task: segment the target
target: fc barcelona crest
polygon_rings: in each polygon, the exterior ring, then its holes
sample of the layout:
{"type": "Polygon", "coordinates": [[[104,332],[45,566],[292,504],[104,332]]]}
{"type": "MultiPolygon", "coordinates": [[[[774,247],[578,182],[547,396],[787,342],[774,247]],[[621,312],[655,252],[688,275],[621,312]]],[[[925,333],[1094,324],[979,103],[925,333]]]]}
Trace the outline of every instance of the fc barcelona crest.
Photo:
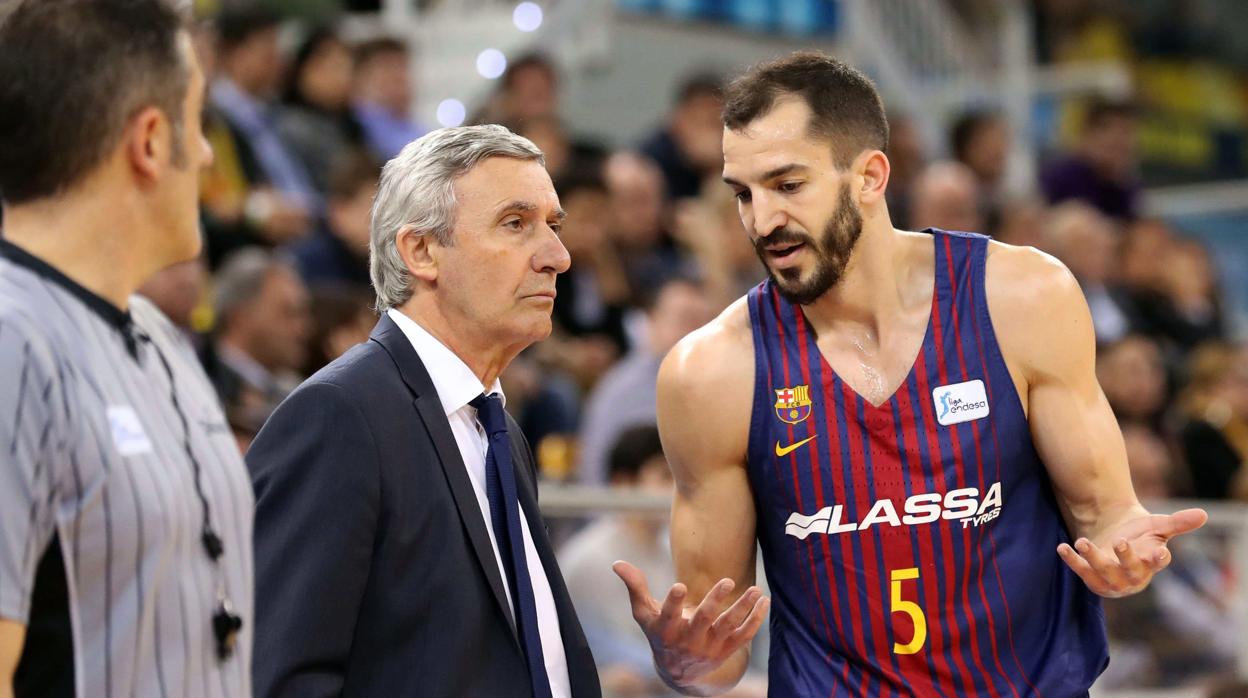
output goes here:
{"type": "Polygon", "coordinates": [[[789,424],[797,424],[804,421],[810,416],[812,403],[809,397],[809,385],[800,385],[775,391],[777,398],[775,406],[777,418],[789,424]]]}

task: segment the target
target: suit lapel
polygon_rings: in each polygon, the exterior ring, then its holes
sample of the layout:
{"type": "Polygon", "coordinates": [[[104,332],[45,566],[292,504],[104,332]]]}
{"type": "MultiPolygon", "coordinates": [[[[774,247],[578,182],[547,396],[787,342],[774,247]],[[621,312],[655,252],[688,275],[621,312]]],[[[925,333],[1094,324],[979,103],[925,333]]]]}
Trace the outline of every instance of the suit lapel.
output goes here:
{"type": "Polygon", "coordinates": [[[416,396],[414,405],[434,445],[462,522],[478,560],[492,590],[495,601],[511,628],[515,641],[515,623],[507,600],[498,565],[481,510],[452,431],[429,375],[412,345],[402,331],[388,316],[383,314],[370,338],[382,345],[395,363],[404,381],[416,396]]]}

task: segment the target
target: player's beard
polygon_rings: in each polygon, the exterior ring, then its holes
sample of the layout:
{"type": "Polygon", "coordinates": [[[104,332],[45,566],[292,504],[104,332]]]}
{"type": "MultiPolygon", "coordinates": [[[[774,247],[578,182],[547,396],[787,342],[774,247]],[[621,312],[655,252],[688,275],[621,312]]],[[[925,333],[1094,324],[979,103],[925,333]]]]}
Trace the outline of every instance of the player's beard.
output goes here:
{"type": "Polygon", "coordinates": [[[843,275],[862,232],[862,216],[850,196],[848,183],[841,186],[835,212],[824,228],[821,239],[817,242],[807,235],[782,228],[754,241],[755,250],[780,294],[789,302],[804,305],[812,303],[836,285],[843,275]],[[815,268],[807,280],[802,280],[802,268],[796,267],[775,271],[768,265],[764,245],[803,243],[810,251],[814,259],[815,268]]]}

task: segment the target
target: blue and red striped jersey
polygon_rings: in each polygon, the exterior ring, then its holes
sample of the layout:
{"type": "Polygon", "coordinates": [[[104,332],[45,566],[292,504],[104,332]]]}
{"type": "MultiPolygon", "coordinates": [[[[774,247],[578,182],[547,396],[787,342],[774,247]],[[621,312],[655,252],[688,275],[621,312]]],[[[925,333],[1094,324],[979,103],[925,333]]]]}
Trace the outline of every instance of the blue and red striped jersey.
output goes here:
{"type": "Polygon", "coordinates": [[[933,230],[936,278],[928,329],[913,368],[897,390],[883,405],[870,404],[838,377],[823,357],[802,308],[783,299],[769,280],[752,289],[748,297],[756,360],[755,394],[750,427],[748,467],[757,507],[757,529],[772,597],[770,691],[778,696],[1049,696],[1060,698],[1083,695],[1109,662],[1100,602],[1054,552],[1059,542],[1070,542],[1049,479],[1033,445],[1025,415],[994,334],[984,294],[987,237],[933,230]]]}

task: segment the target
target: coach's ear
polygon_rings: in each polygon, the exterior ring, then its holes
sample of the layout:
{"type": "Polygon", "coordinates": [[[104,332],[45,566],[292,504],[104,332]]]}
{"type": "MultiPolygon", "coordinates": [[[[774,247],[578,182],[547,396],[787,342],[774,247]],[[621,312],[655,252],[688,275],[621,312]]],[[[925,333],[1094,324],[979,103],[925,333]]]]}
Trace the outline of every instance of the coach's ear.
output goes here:
{"type": "Polygon", "coordinates": [[[434,283],[437,278],[437,255],[432,248],[438,244],[432,235],[419,233],[412,225],[404,225],[396,235],[396,247],[401,258],[409,273],[416,280],[430,284],[434,283]]]}
{"type": "Polygon", "coordinates": [[[123,137],[122,149],[130,167],[141,179],[147,182],[153,181],[158,177],[162,163],[170,161],[173,134],[168,119],[161,110],[155,107],[148,107],[141,110],[131,118],[123,137]]]}
{"type": "Polygon", "coordinates": [[[855,188],[854,189],[859,205],[863,207],[872,207],[883,202],[886,189],[891,171],[891,167],[886,155],[881,150],[866,150],[855,159],[853,166],[855,188]]]}

